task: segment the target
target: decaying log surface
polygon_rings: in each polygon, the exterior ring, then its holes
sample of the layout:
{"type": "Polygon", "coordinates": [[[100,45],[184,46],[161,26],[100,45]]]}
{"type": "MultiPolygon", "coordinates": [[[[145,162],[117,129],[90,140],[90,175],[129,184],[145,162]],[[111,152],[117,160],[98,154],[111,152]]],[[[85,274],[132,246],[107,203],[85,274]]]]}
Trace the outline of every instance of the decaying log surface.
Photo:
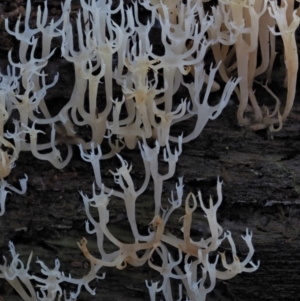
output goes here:
{"type": "MultiPolygon", "coordinates": [[[[253,240],[256,251],[254,261],[260,260],[261,266],[255,273],[239,275],[231,280],[218,282],[216,289],[210,296],[211,300],[298,300],[300,292],[300,107],[298,90],[295,105],[281,132],[270,136],[267,131],[254,132],[237,124],[236,117],[237,103],[232,101],[217,120],[209,122],[200,136],[194,141],[183,146],[183,153],[180,157],[173,181],[166,183],[162,197],[166,200],[175,186],[177,177],[184,176],[185,194],[201,189],[206,200],[209,194],[215,195],[216,179],[218,175],[222,178],[224,199],[218,213],[220,223],[225,230],[230,230],[237,246],[238,254],[242,259],[248,251],[241,237],[247,228],[253,231],[253,240]]],[[[32,249],[35,256],[42,260],[50,267],[54,266],[54,259],[59,258],[62,270],[76,278],[88,272],[88,263],[75,243],[85,236],[93,253],[97,255],[95,236],[86,234],[85,229],[86,218],[79,190],[91,195],[91,186],[94,180],[91,166],[81,160],[78,150],[74,146],[74,158],[64,170],[57,170],[49,163],[36,160],[31,154],[22,152],[16,166],[8,177],[8,181],[16,185],[25,172],[29,178],[27,194],[23,196],[12,194],[7,197],[6,212],[0,219],[0,254],[8,256],[8,241],[13,241],[22,260],[26,261],[32,249]]],[[[136,301],[149,300],[145,279],[152,279],[157,276],[145,265],[139,268],[128,267],[124,270],[106,269],[106,279],[92,283],[91,287],[96,287],[97,296],[91,296],[84,290],[77,300],[131,300],[136,301]]],[[[60,72],[59,84],[48,92],[47,101],[54,107],[69,96],[73,86],[72,67],[57,56],[51,66],[53,74],[60,72]]],[[[118,237],[125,241],[129,242],[131,238],[123,204],[118,200],[112,199],[110,207],[110,229],[118,237]]],[[[152,218],[153,200],[151,184],[145,195],[139,199],[137,207],[138,222],[141,229],[147,231],[148,225],[152,218]]],[[[133,178],[138,188],[143,179],[143,169],[138,150],[131,151],[123,150],[121,154],[129,162],[133,162],[133,178]]],[[[14,39],[5,33],[2,16],[0,22],[1,43],[0,48],[0,65],[3,72],[7,61],[7,51],[17,45],[14,39]]],[[[3,1],[0,5],[0,14],[13,20],[24,11],[25,2],[21,1],[3,1]]],[[[107,187],[115,187],[109,169],[113,170],[119,166],[119,161],[115,158],[102,162],[102,176],[107,187]]],[[[193,237],[201,237],[202,233],[207,234],[207,225],[200,208],[195,214],[192,232],[193,237]]],[[[282,86],[283,73],[278,66],[271,87],[284,103],[286,91],[282,86]]],[[[8,283],[0,278],[0,299],[7,301],[20,300],[8,283]]],[[[174,214],[172,227],[167,230],[177,233],[182,225],[179,219],[184,213],[182,209],[174,214]]],[[[60,1],[49,1],[51,15],[60,15],[60,1]]],[[[269,96],[258,87],[257,98],[263,103],[273,103],[269,96]]],[[[193,127],[192,123],[187,122],[178,130],[186,132],[193,127]]],[[[31,265],[32,271],[39,272],[39,266],[33,261],[31,265]]],[[[41,5],[43,1],[34,0],[33,7],[41,5]]],[[[74,12],[78,10],[77,1],[74,5],[74,12]]]]}

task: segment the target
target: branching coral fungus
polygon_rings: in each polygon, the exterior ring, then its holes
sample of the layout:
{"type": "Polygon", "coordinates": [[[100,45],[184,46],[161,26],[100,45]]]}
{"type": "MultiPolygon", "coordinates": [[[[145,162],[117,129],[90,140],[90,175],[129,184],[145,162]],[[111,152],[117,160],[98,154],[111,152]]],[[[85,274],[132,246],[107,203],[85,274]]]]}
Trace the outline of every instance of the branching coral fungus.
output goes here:
{"type": "Polygon", "coordinates": [[[291,110],[293,105],[295,96],[296,88],[298,65],[299,65],[298,58],[298,54],[296,42],[295,37],[295,32],[298,27],[300,23],[300,16],[297,15],[297,10],[292,11],[293,2],[284,0],[282,3],[282,7],[279,7],[275,1],[270,1],[269,14],[278,22],[276,22],[280,31],[277,34],[274,27],[270,28],[272,34],[281,36],[284,44],[285,54],[285,62],[287,73],[286,81],[287,91],[287,96],[286,101],[285,108],[282,114],[282,120],[285,121],[291,110]]]}
{"type": "MultiPolygon", "coordinates": [[[[209,119],[216,119],[222,111],[238,81],[229,79],[219,104],[211,108],[207,103],[208,97],[215,84],[214,79],[217,67],[210,70],[210,74],[203,73],[204,58],[210,47],[215,43],[213,39],[207,39],[206,33],[214,20],[209,15],[204,15],[201,3],[190,2],[188,6],[180,2],[173,7],[181,10],[176,22],[169,14],[168,7],[162,3],[158,6],[146,1],[140,3],[151,15],[145,23],[139,21],[138,3],[126,8],[122,1],[113,10],[110,2],[104,3],[97,1],[80,1],[81,6],[74,26],[70,20],[70,1],[65,1],[62,7],[62,16],[56,21],[46,22],[48,15],[47,2],[44,9],[38,8],[36,28],[29,28],[30,1],[28,0],[25,19],[25,30],[21,33],[19,20],[13,31],[10,27],[7,19],[5,23],[6,30],[20,40],[19,62],[15,62],[12,57],[12,51],[9,52],[9,61],[13,68],[13,77],[8,74],[6,79],[11,78],[11,83],[6,87],[7,97],[2,99],[3,122],[8,119],[13,109],[19,113],[21,125],[28,128],[33,122],[38,126],[52,125],[52,131],[58,131],[58,124],[63,127],[68,137],[75,136],[74,140],[79,141],[84,149],[89,149],[92,143],[101,144],[107,136],[113,135],[125,143],[128,148],[133,149],[139,140],[153,137],[158,139],[160,145],[166,145],[172,126],[196,116],[198,120],[193,133],[185,133],[184,143],[198,136],[209,119]],[[69,100],[53,117],[45,101],[47,91],[58,82],[58,73],[49,81],[45,69],[56,49],[51,49],[51,41],[55,38],[61,38],[61,52],[64,59],[73,64],[75,75],[74,87],[69,100]],[[161,42],[164,54],[156,53],[151,44],[151,32],[158,20],[161,24],[161,42]],[[76,135],[74,128],[88,126],[91,132],[91,141],[85,141],[76,135]],[[177,102],[179,87],[189,85],[187,97],[177,102]],[[115,83],[122,88],[123,97],[116,97],[113,87],[115,83]],[[185,78],[192,71],[194,75],[194,81],[188,85],[185,78]],[[36,55],[39,42],[38,36],[41,36],[42,50],[40,57],[36,55]],[[204,87],[203,82],[208,84],[203,102],[199,97],[204,87]],[[99,93],[102,89],[105,96],[99,99],[99,93]],[[119,22],[114,21],[117,15],[122,16],[119,22]],[[18,91],[20,78],[22,94],[18,91]],[[6,113],[5,108],[10,108],[6,113]]],[[[26,132],[19,128],[21,143],[20,151],[49,150],[49,143],[36,145],[25,141],[26,132]]],[[[58,144],[66,144],[71,140],[60,140],[56,135],[50,146],[55,153],[58,144]]],[[[72,149],[68,149],[68,154],[72,157],[72,149]]]]}
{"type": "Polygon", "coordinates": [[[95,179],[91,195],[80,192],[87,218],[86,233],[95,235],[99,254],[95,256],[85,237],[77,244],[90,265],[89,273],[77,280],[60,272],[60,263],[57,259],[52,270],[38,259],[42,275],[31,275],[29,267],[32,255],[24,266],[11,242],[9,246],[12,259],[10,265],[4,257],[4,264],[0,265],[0,278],[6,279],[24,300],[45,301],[64,300],[75,301],[82,288],[95,295],[89,283],[99,278],[98,273],[102,267],[122,270],[129,266],[148,266],[161,281],[146,281],[151,300],[156,300],[157,293],[169,301],[175,300],[174,283],[179,289],[179,300],[204,300],[214,288],[218,279],[227,280],[243,272],[254,272],[260,265],[252,262],[253,255],[252,232],[247,229],[243,239],[249,250],[245,258],[240,258],[230,231],[224,231],[217,219],[217,211],[222,201],[221,181],[217,179],[217,202],[210,198],[207,207],[200,194],[188,193],[184,201],[183,177],[180,177],[167,206],[163,191],[167,181],[174,177],[176,165],[183,150],[182,144],[197,138],[209,120],[215,120],[222,112],[234,91],[238,97],[237,121],[242,125],[250,126],[255,130],[268,128],[272,131],[279,131],[291,110],[294,98],[298,60],[294,35],[300,19],[291,6],[292,1],[282,1],[280,6],[273,0],[219,0],[217,5],[206,9],[203,3],[210,1],[151,0],[137,1],[127,6],[121,1],[80,0],[80,8],[73,16],[71,0],[64,1],[61,6],[61,16],[49,22],[47,2],[37,10],[35,26],[31,26],[31,2],[28,0],[22,27],[20,16],[14,27],[5,19],[6,31],[20,41],[17,59],[13,48],[8,55],[9,66],[6,75],[0,74],[0,215],[4,214],[7,188],[18,193],[25,193],[27,178],[20,180],[20,189],[10,186],[4,178],[9,175],[21,151],[29,151],[37,159],[49,162],[54,168],[63,169],[71,162],[74,147],[78,144],[82,160],[90,163],[95,179]],[[265,83],[265,88],[277,101],[272,111],[261,105],[255,97],[253,85],[258,76],[270,77],[275,57],[275,35],[282,35],[285,51],[287,98],[285,109],[281,111],[279,100],[265,83]],[[59,74],[49,68],[49,62],[55,59],[56,50],[51,44],[53,38],[60,48],[61,60],[67,61],[66,66],[74,71],[73,88],[69,95],[64,91],[64,102],[49,104],[47,94],[59,81],[59,74]],[[115,200],[123,205],[132,241],[127,243],[110,229],[111,208],[115,200]],[[119,153],[139,147],[144,174],[138,186],[131,174],[133,166],[119,153]],[[119,160],[120,168],[108,170],[117,188],[113,189],[104,185],[102,161],[115,156],[119,160]],[[192,234],[191,228],[199,207],[204,212],[208,230],[205,236],[192,234]],[[139,203],[149,201],[149,225],[146,232],[140,226],[139,203]],[[183,215],[178,222],[182,232],[172,233],[175,211],[183,215]],[[63,292],[64,282],[71,284],[75,290],[68,299],[63,292]],[[210,95],[222,87],[220,97],[211,103],[210,95]],[[181,125],[188,122],[192,130],[181,133],[181,125]],[[231,250],[218,254],[226,240],[231,250]],[[217,84],[217,72],[225,84],[217,84]],[[149,198],[148,187],[153,187],[153,195],[149,198]],[[280,32],[274,32],[277,23],[280,32]],[[212,61],[207,64],[208,56],[212,61]]]}
{"type": "Polygon", "coordinates": [[[32,275],[29,271],[33,254],[31,253],[28,258],[26,265],[22,262],[19,255],[16,251],[13,243],[9,241],[9,248],[12,259],[10,264],[8,264],[7,260],[4,256],[4,264],[0,266],[0,278],[5,278],[18,293],[24,301],[52,301],[56,300],[60,301],[64,295],[64,301],[75,301],[80,292],[82,287],[83,287],[92,294],[96,292],[90,288],[89,283],[90,282],[95,279],[103,279],[104,277],[96,275],[100,267],[92,267],[89,273],[80,279],[75,279],[65,275],[64,273],[60,271],[60,263],[58,259],[55,260],[55,265],[54,269],[50,269],[40,260],[37,261],[41,268],[42,276],[32,275]],[[63,282],[72,284],[78,287],[77,288],[76,292],[71,292],[69,298],[66,297],[66,293],[62,291],[61,285],[63,282]],[[34,286],[35,282],[39,288],[38,292],[35,291],[34,286]]]}
{"type": "Polygon", "coordinates": [[[18,189],[7,183],[8,182],[3,179],[10,174],[11,170],[15,165],[15,161],[17,160],[18,156],[18,152],[14,146],[8,141],[4,138],[0,136],[0,144],[1,142],[0,149],[0,217],[5,213],[5,207],[6,197],[8,193],[7,188],[19,194],[24,194],[27,189],[27,176],[19,181],[20,183],[21,189],[18,189]],[[12,150],[12,154],[8,152],[10,148],[12,150]]]}
{"type": "MultiPolygon", "coordinates": [[[[216,42],[211,45],[216,62],[222,62],[219,72],[224,81],[228,83],[229,75],[236,72],[241,79],[239,85],[235,90],[239,99],[239,106],[237,114],[238,122],[242,125],[250,125],[252,129],[256,130],[267,128],[274,132],[282,129],[282,122],[285,121],[292,107],[295,95],[295,91],[298,65],[298,59],[297,48],[295,42],[295,30],[299,25],[300,20],[294,7],[294,1],[282,1],[280,6],[273,0],[266,0],[262,1],[248,0],[239,1],[233,0],[220,0],[218,6],[212,9],[211,15],[214,20],[213,25],[208,31],[208,36],[216,42]],[[271,83],[271,72],[276,54],[275,49],[275,39],[274,35],[281,35],[283,40],[287,75],[286,85],[288,90],[285,108],[281,111],[278,99],[275,97],[276,103],[272,113],[256,99],[253,86],[256,77],[266,73],[267,82],[271,83]],[[278,33],[274,32],[275,24],[277,24],[279,29],[278,33]],[[259,53],[261,57],[261,64],[257,65],[259,61],[259,53]],[[253,117],[252,115],[246,112],[253,112],[253,117]],[[232,44],[232,48],[228,47],[232,44]]],[[[271,96],[274,97],[273,91],[266,87],[271,96]]]]}
{"type": "MultiPolygon", "coordinates": [[[[146,179],[142,188],[136,190],[130,174],[131,168],[119,155],[122,165],[113,175],[116,182],[124,192],[110,190],[99,182],[101,191],[98,195],[93,184],[93,196],[89,198],[81,192],[88,220],[86,227],[87,232],[97,236],[97,243],[101,259],[94,257],[87,248],[87,241],[84,237],[78,245],[84,255],[90,262],[92,266],[98,266],[115,267],[121,270],[129,264],[135,266],[144,265],[148,260],[148,265],[153,269],[159,272],[163,279],[161,284],[148,284],[151,300],[155,300],[155,293],[162,292],[166,300],[173,300],[170,279],[182,280],[186,290],[189,300],[205,300],[208,293],[213,290],[217,279],[229,279],[242,272],[254,272],[259,266],[259,262],[255,265],[251,260],[255,251],[251,242],[252,234],[247,230],[244,239],[250,251],[242,262],[237,256],[236,247],[233,241],[230,231],[224,232],[217,220],[217,211],[222,201],[221,181],[217,180],[217,190],[218,200],[214,205],[211,197],[209,201],[209,207],[205,207],[199,190],[198,195],[200,205],[205,214],[210,230],[210,237],[196,241],[191,236],[191,227],[194,211],[199,207],[195,194],[189,193],[184,204],[186,214],[182,217],[183,225],[182,229],[183,239],[175,236],[165,231],[172,213],[183,205],[183,183],[181,177],[176,188],[176,198],[173,193],[170,201],[171,207],[167,209],[162,209],[162,189],[164,181],[174,174],[178,154],[175,150],[175,155],[171,155],[169,143],[165,148],[164,160],[169,166],[169,172],[165,177],[158,174],[158,156],[160,147],[157,141],[156,147],[151,149],[145,142],[139,146],[144,160],[146,172],[146,179]],[[109,212],[108,207],[110,200],[114,195],[124,200],[126,213],[133,237],[135,243],[122,243],[119,238],[115,237],[108,228],[109,220],[109,212]],[[143,235],[139,234],[135,209],[137,200],[150,180],[149,173],[154,183],[154,201],[155,205],[154,216],[149,229],[149,235],[143,235]],[[228,265],[224,253],[221,254],[222,269],[216,268],[220,256],[216,257],[214,262],[210,263],[210,255],[217,250],[226,238],[232,249],[233,262],[228,265]],[[104,239],[108,239],[118,250],[108,254],[104,248],[104,239]],[[175,261],[168,249],[174,247],[179,254],[179,258],[175,261]],[[161,267],[151,261],[155,253],[159,256],[162,263],[161,267]],[[96,207],[99,217],[98,222],[91,212],[91,207],[96,207]],[[197,269],[202,269],[202,279],[198,282],[197,269]],[[205,280],[209,274],[210,286],[207,287],[205,280]],[[183,271],[180,265],[182,260],[185,264],[183,271]],[[89,228],[91,223],[94,228],[89,228]]],[[[179,149],[181,149],[181,138],[180,138],[179,149]]]]}

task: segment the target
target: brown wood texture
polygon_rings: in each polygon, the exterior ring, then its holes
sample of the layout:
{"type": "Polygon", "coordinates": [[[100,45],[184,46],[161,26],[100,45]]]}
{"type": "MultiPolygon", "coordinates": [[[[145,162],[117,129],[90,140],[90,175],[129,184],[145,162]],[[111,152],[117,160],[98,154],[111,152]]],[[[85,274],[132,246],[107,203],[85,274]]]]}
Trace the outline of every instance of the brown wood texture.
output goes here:
{"type": "MultiPolygon", "coordinates": [[[[300,117],[299,88],[294,107],[282,130],[271,137],[267,131],[254,132],[237,124],[236,116],[237,106],[234,98],[216,121],[210,121],[197,139],[183,146],[183,151],[178,163],[174,179],[165,184],[163,195],[165,201],[175,186],[177,176],[184,176],[185,194],[201,189],[206,200],[209,194],[215,195],[216,176],[223,178],[223,202],[218,212],[219,220],[225,230],[230,230],[237,245],[238,254],[242,259],[247,253],[247,248],[241,237],[247,228],[253,231],[253,243],[256,251],[254,261],[260,260],[261,266],[256,272],[249,274],[243,273],[228,281],[219,281],[214,292],[210,294],[208,300],[237,300],[242,301],[265,300],[299,300],[300,295],[300,117]]],[[[75,243],[84,236],[88,239],[90,250],[98,256],[95,237],[85,233],[85,215],[82,201],[78,191],[83,191],[91,196],[91,186],[94,180],[91,166],[80,159],[79,151],[74,146],[74,155],[69,165],[62,170],[56,170],[50,163],[36,160],[30,153],[22,152],[7,181],[16,184],[25,172],[29,177],[27,193],[23,196],[12,194],[7,197],[6,212],[0,219],[0,255],[8,255],[8,242],[13,240],[17,251],[25,263],[29,254],[33,250],[32,272],[39,272],[39,266],[34,262],[37,257],[45,262],[49,267],[53,267],[55,258],[59,258],[62,270],[76,278],[88,272],[88,263],[75,243]]],[[[106,279],[92,282],[91,287],[96,287],[97,294],[93,297],[83,290],[78,300],[102,301],[114,300],[150,300],[144,280],[157,276],[145,265],[139,268],[128,267],[124,270],[106,269],[106,279]]],[[[2,71],[7,63],[7,52],[13,47],[17,50],[18,43],[4,31],[3,17],[8,17],[11,23],[15,22],[18,15],[23,13],[26,3],[22,1],[0,1],[0,64],[2,71]]],[[[51,71],[60,73],[59,83],[48,92],[47,101],[51,107],[61,107],[61,103],[70,96],[73,85],[72,67],[57,55],[51,63],[51,71]]],[[[110,206],[110,229],[118,237],[125,241],[132,239],[123,206],[119,200],[113,199],[110,206]]],[[[153,188],[150,184],[145,195],[139,199],[137,207],[137,218],[140,229],[146,230],[152,217],[151,212],[153,208],[153,188]]],[[[122,155],[129,162],[133,162],[133,178],[138,188],[143,179],[143,169],[138,150],[123,150],[122,155]]],[[[276,63],[273,82],[270,86],[284,104],[286,90],[281,86],[285,71],[276,63]]],[[[109,187],[115,186],[109,169],[113,170],[119,166],[118,160],[114,158],[102,163],[102,173],[105,184],[109,187]]],[[[208,230],[202,211],[197,209],[193,225],[193,237],[199,237],[208,230]]],[[[6,281],[0,278],[0,300],[11,301],[21,300],[6,281]]],[[[174,215],[170,231],[178,232],[181,226],[179,219],[185,212],[179,209],[174,215]]],[[[256,95],[261,103],[273,103],[268,94],[258,86],[256,95]]],[[[48,1],[51,16],[60,15],[60,1],[48,1]]],[[[178,131],[190,131],[193,126],[193,120],[180,127],[178,131]]],[[[44,2],[33,0],[33,11],[44,2]]],[[[74,13],[78,10],[78,1],[73,2],[74,13]]],[[[217,92],[213,97],[218,98],[217,92]]]]}

